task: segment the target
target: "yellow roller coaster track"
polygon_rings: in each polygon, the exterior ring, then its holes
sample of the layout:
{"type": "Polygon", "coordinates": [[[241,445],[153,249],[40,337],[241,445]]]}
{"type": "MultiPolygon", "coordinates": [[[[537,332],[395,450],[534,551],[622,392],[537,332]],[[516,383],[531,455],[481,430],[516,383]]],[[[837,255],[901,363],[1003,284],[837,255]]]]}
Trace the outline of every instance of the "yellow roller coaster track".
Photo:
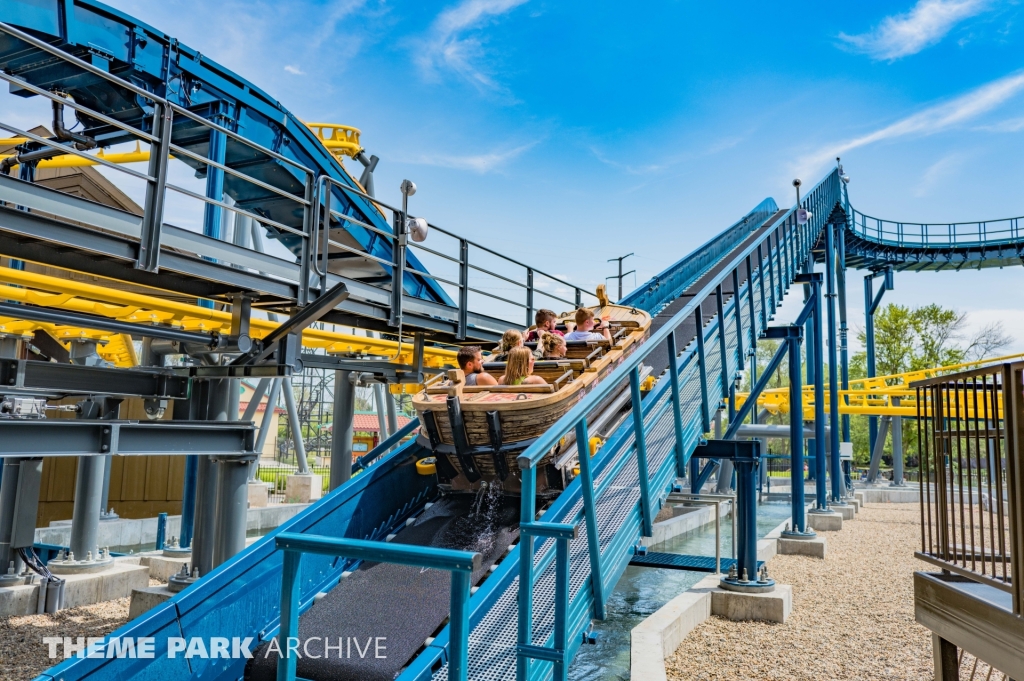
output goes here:
{"type": "MultiPolygon", "coordinates": [[[[0,266],[0,298],[21,303],[102,316],[126,322],[164,325],[188,331],[213,332],[230,332],[231,311],[223,311],[98,285],[0,266]]],[[[355,357],[386,357],[399,364],[412,364],[412,341],[403,342],[400,355],[397,341],[374,338],[312,328],[303,331],[302,343],[305,347],[324,350],[328,354],[355,357]]],[[[64,326],[0,317],[0,333],[28,337],[37,329],[45,330],[61,342],[68,344],[76,339],[92,339],[101,341],[100,356],[120,366],[133,366],[136,362],[132,344],[124,336],[73,326],[64,326]]],[[[440,370],[455,365],[456,351],[444,348],[428,347],[424,350],[424,369],[440,370]]],[[[253,317],[250,333],[254,338],[262,338],[278,326],[276,322],[253,317]]]]}
{"type": "MultiPolygon", "coordinates": [[[[851,380],[850,389],[840,391],[840,413],[874,416],[918,417],[917,391],[910,386],[913,382],[988,365],[1024,360],[1024,353],[1020,353],[975,361],[896,374],[851,380]]],[[[773,414],[789,413],[789,388],[776,388],[763,391],[757,402],[759,407],[773,414]]],[[[803,390],[804,419],[814,420],[814,388],[805,386],[803,390]]],[[[974,406],[964,399],[965,416],[974,416],[974,406]]],[[[749,398],[749,393],[736,393],[737,406],[741,405],[749,398]]],[[[825,398],[826,415],[829,409],[828,385],[826,383],[825,398]]],[[[930,413],[928,405],[924,405],[923,413],[930,413]]],[[[979,413],[985,408],[979,405],[979,413]]]]}
{"type": "MultiPolygon", "coordinates": [[[[329,123],[310,122],[305,124],[332,155],[341,163],[346,156],[354,158],[363,149],[360,144],[361,131],[355,127],[329,123]]],[[[135,151],[106,153],[102,148],[96,152],[95,156],[108,162],[119,164],[145,162],[149,160],[149,151],[142,149],[137,141],[135,151]]],[[[38,161],[37,168],[65,168],[97,165],[98,163],[82,156],[67,154],[59,157],[38,161]]],[[[25,137],[13,137],[9,138],[0,138],[0,148],[11,148],[32,140],[25,137]]],[[[8,156],[0,154],[0,161],[8,156]]]]}

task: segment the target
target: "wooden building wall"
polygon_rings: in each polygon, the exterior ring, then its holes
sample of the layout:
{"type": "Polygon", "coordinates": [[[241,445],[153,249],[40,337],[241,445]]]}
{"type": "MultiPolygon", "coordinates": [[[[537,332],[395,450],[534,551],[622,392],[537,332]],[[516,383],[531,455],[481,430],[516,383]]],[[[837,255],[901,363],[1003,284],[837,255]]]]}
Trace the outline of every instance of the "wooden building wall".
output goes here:
{"type": "MultiPolygon", "coordinates": [[[[130,518],[154,517],[159,513],[180,514],[184,478],[185,456],[115,456],[112,460],[109,503],[121,517],[130,518]]],[[[56,520],[69,520],[72,516],[78,457],[47,457],[44,461],[38,510],[37,527],[44,527],[56,520]]],[[[146,420],[141,399],[125,400],[122,405],[121,418],[146,420]]]]}

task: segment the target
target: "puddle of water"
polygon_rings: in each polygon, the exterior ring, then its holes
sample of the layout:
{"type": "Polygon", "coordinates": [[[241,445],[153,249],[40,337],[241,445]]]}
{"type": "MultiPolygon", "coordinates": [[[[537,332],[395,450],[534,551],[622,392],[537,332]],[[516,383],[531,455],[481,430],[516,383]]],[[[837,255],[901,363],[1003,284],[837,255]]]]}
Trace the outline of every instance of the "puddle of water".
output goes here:
{"type": "MultiPolygon", "coordinates": [[[[628,681],[630,677],[630,631],[644,619],[705,577],[706,573],[642,567],[627,567],[606,604],[606,620],[594,623],[594,628],[598,633],[598,644],[581,646],[569,670],[569,678],[575,681],[598,679],[605,681],[628,681]]],[[[652,552],[714,556],[715,531],[712,523],[697,530],[650,547],[652,552]]],[[[758,538],[762,537],[790,517],[789,503],[760,503],[758,510],[758,538]]],[[[731,519],[727,516],[721,520],[722,558],[731,556],[731,519]]]]}

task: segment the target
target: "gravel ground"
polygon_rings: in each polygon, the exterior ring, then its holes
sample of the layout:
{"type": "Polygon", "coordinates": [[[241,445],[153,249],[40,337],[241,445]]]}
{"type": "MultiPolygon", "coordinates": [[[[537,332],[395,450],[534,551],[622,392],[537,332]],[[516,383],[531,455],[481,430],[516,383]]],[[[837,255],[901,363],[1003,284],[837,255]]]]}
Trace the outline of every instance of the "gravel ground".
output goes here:
{"type": "MultiPolygon", "coordinates": [[[[668,678],[674,681],[733,681],[743,679],[766,679],[819,681],[823,679],[932,681],[931,632],[914,622],[913,571],[929,568],[912,556],[920,547],[920,512],[917,504],[872,504],[863,508],[854,521],[847,521],[842,532],[821,533],[828,538],[828,554],[825,561],[801,556],[777,556],[768,563],[771,576],[779,582],[794,586],[793,610],[788,623],[734,622],[713,616],[697,627],[666,662],[668,678]]],[[[969,667],[962,676],[969,679],[969,667]]]]}
{"type": "MultiPolygon", "coordinates": [[[[128,621],[130,598],[126,598],[60,611],[54,614],[35,615],[19,617],[0,618],[0,681],[21,681],[34,678],[60,660],[50,660],[47,646],[42,639],[49,636],[70,637],[101,637],[114,631],[128,621]]],[[[151,579],[150,586],[159,586],[161,582],[151,579]]]]}

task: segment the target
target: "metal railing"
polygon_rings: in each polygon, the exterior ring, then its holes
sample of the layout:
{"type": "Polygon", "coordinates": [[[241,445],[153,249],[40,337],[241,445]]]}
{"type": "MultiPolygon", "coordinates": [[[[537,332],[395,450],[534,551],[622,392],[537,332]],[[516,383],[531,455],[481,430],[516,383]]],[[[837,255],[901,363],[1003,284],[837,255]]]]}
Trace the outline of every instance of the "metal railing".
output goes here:
{"type": "Polygon", "coordinates": [[[893,221],[871,217],[850,207],[851,223],[848,227],[853,233],[870,241],[903,247],[935,247],[942,248],[984,246],[996,246],[1001,244],[1020,243],[1024,238],[1022,218],[1016,217],[986,221],[951,223],[918,223],[893,221]]]}
{"type": "Polygon", "coordinates": [[[918,396],[918,434],[920,471],[922,546],[918,557],[953,573],[1012,594],[1013,613],[1021,615],[1024,586],[1020,556],[1024,555],[1024,529],[1021,525],[1021,502],[1024,491],[1024,459],[1021,455],[1021,430],[1024,425],[1024,362],[982,368],[914,383],[918,396]]]}
{"type": "Polygon", "coordinates": [[[327,176],[320,176],[315,194],[322,218],[320,244],[316,247],[314,273],[326,284],[328,256],[330,247],[371,259],[392,273],[401,272],[391,287],[404,288],[404,274],[413,274],[435,282],[451,295],[459,311],[457,339],[465,339],[472,294],[478,297],[476,302],[486,299],[491,308],[487,315],[502,319],[514,327],[534,325],[534,312],[543,307],[559,304],[575,308],[597,300],[594,294],[557,277],[430,223],[430,235],[443,234],[449,241],[444,245],[436,244],[432,238],[429,246],[410,240],[405,230],[406,220],[416,217],[398,208],[327,176]],[[395,257],[390,261],[373,256],[331,239],[325,225],[328,215],[351,228],[364,230],[388,243],[395,257]],[[390,212],[391,231],[383,230],[332,208],[333,189],[369,201],[377,210],[390,212]],[[424,262],[431,262],[433,273],[409,266],[402,258],[402,253],[409,248],[416,249],[424,262]],[[481,266],[470,257],[474,251],[498,263],[490,269],[481,266]],[[570,299],[555,294],[558,287],[573,293],[570,299]],[[511,294],[495,293],[502,290],[511,290],[511,294]],[[493,307],[496,303],[499,307],[496,314],[493,307]]]}
{"type": "Polygon", "coordinates": [[[284,553],[282,579],[279,640],[283,643],[277,667],[277,681],[295,681],[297,660],[302,654],[296,649],[292,656],[292,640],[298,642],[301,583],[299,572],[303,552],[365,561],[384,562],[423,568],[444,570],[451,573],[449,627],[451,652],[449,661],[450,677],[454,681],[466,681],[469,625],[469,603],[472,572],[481,566],[481,554],[448,549],[353,539],[343,539],[296,533],[281,533],[276,537],[275,546],[284,553]]]}
{"type": "Polygon", "coordinates": [[[769,198],[763,201],[739,221],[662,272],[638,287],[621,300],[619,304],[635,306],[655,314],[705,271],[736,245],[754,229],[761,225],[779,209],[773,199],[769,198]]]}
{"type": "MultiPolygon", "coordinates": [[[[656,501],[663,498],[665,484],[684,475],[687,461],[710,426],[710,415],[728,398],[735,371],[742,370],[746,351],[766,327],[770,313],[805,262],[830,212],[840,199],[838,174],[834,171],[809,192],[801,206],[813,212],[813,218],[803,226],[796,223],[796,207],[787,212],[767,233],[732,257],[718,275],[595,388],[523,452],[518,459],[522,477],[521,524],[536,520],[537,465],[566,435],[574,432],[577,442],[588,442],[588,418],[597,407],[628,381],[632,396],[632,419],[611,437],[594,458],[580,457],[580,475],[565,495],[565,504],[545,512],[545,521],[583,525],[590,573],[562,612],[578,614],[569,623],[556,618],[539,632],[541,643],[565,626],[581,627],[569,636],[578,638],[590,617],[580,618],[578,612],[590,610],[597,619],[604,618],[604,603],[622,565],[622,555],[629,553],[634,529],[649,537],[656,501]],[[598,510],[605,495],[619,494],[619,474],[636,469],[638,527],[624,521],[618,527],[600,527],[598,510]],[[670,367],[645,401],[640,402],[639,370],[646,357],[663,343],[667,343],[670,367]],[[676,346],[676,330],[693,317],[697,322],[697,341],[680,354],[676,346]],[[651,465],[647,454],[656,432],[660,447],[670,441],[673,454],[651,465]],[[682,395],[686,380],[699,380],[700,396],[696,411],[682,395]],[[700,306],[709,296],[718,300],[717,314],[707,325],[700,306]],[[722,300],[722,285],[732,280],[736,293],[726,305],[722,300]],[[671,428],[663,424],[671,414],[671,428]],[[738,286],[741,272],[747,281],[738,286]],[[573,497],[582,502],[573,506],[573,497]]],[[[536,648],[538,633],[534,619],[537,582],[556,564],[550,540],[537,552],[532,535],[521,536],[519,558],[517,679],[532,679],[536,663],[524,650],[536,648]]]]}
{"type": "MultiPolygon", "coordinates": [[[[441,304],[457,308],[457,338],[464,339],[470,323],[469,310],[474,303],[499,310],[498,318],[514,327],[532,325],[534,312],[543,307],[573,308],[597,300],[592,293],[490,248],[430,224],[432,234],[443,235],[447,243],[419,244],[408,239],[406,219],[412,216],[349,185],[250,140],[230,128],[229,119],[215,102],[202,104],[211,115],[209,119],[9,25],[0,22],[0,31],[136,97],[144,114],[137,127],[79,103],[61,93],[41,88],[18,76],[0,71],[0,79],[19,90],[46,98],[116,130],[115,144],[131,140],[150,147],[147,172],[116,164],[56,139],[47,139],[0,120],[0,128],[41,148],[85,158],[128,179],[145,183],[145,202],[135,262],[137,269],[158,272],[167,190],[201,203],[205,235],[219,238],[225,215],[241,216],[274,233],[296,255],[294,264],[271,255],[261,255],[260,274],[295,281],[297,304],[304,305],[328,289],[329,254],[340,251],[379,265],[388,275],[373,285],[388,292],[391,326],[401,327],[402,307],[400,291],[415,297],[451,297],[441,304]],[[258,206],[241,207],[223,195],[224,178],[266,195],[269,200],[291,202],[295,210],[276,209],[280,215],[298,214],[291,224],[272,218],[258,206]],[[231,167],[225,156],[227,141],[245,146],[247,167],[260,160],[280,165],[286,172],[273,175],[275,181],[231,167]],[[174,124],[183,118],[205,129],[211,138],[207,156],[172,142],[174,124]],[[170,160],[186,162],[201,174],[218,178],[203,192],[167,181],[170,160]],[[366,238],[367,248],[355,248],[330,237],[330,216],[345,225],[346,230],[366,238]],[[438,267],[432,274],[407,250],[411,248],[438,267]],[[372,253],[378,243],[387,244],[391,258],[372,253]],[[331,204],[343,196],[349,203],[344,212],[331,204]],[[388,223],[384,210],[390,212],[391,229],[383,229],[378,222],[388,223]],[[365,215],[348,215],[356,205],[365,215]],[[423,291],[431,286],[442,295],[423,291]]],[[[222,261],[235,267],[253,267],[253,262],[239,258],[240,262],[222,261]]],[[[211,259],[198,245],[196,255],[211,259]]],[[[218,252],[217,260],[231,256],[218,252]]]]}

